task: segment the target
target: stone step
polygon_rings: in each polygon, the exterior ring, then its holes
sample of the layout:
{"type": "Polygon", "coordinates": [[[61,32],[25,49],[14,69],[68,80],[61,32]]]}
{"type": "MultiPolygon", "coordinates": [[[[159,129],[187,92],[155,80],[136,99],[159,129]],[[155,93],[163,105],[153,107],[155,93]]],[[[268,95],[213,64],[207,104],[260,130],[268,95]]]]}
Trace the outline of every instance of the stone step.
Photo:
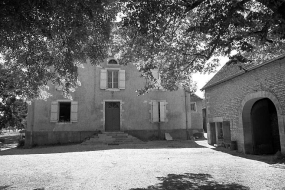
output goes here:
{"type": "Polygon", "coordinates": [[[105,134],[106,136],[119,137],[127,137],[129,135],[127,134],[105,134]]]}
{"type": "Polygon", "coordinates": [[[127,134],[122,131],[115,131],[113,132],[102,132],[102,134],[109,134],[107,135],[114,134],[127,134]]]}
{"type": "Polygon", "coordinates": [[[102,133],[92,137],[81,143],[81,144],[86,145],[106,144],[114,145],[121,144],[144,144],[146,143],[138,139],[137,138],[127,134],[128,133],[120,132],[104,132],[102,133]]]}

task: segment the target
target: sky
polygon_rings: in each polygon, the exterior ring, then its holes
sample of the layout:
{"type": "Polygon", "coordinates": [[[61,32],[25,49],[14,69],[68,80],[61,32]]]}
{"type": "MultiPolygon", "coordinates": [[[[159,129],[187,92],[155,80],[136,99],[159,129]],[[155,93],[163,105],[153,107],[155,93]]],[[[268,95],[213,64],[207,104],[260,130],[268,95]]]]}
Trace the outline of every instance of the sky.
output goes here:
{"type": "Polygon", "coordinates": [[[215,75],[228,60],[228,58],[226,57],[221,57],[220,60],[220,65],[216,68],[215,72],[214,72],[210,74],[204,74],[196,73],[192,75],[193,80],[196,82],[197,82],[197,88],[196,95],[197,95],[202,98],[204,98],[204,91],[199,90],[215,75]]]}

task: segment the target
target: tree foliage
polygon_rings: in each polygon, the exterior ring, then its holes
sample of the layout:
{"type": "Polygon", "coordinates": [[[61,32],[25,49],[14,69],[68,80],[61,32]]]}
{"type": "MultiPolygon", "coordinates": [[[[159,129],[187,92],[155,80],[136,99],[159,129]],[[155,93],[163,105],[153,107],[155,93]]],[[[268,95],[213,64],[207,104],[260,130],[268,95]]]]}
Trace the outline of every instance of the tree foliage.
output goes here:
{"type": "Polygon", "coordinates": [[[65,92],[68,93],[69,88],[78,86],[77,73],[77,68],[79,63],[86,62],[86,59],[90,59],[91,63],[96,64],[106,57],[108,47],[110,30],[112,25],[112,21],[119,9],[112,1],[104,0],[23,0],[19,1],[15,0],[0,0],[0,54],[3,56],[1,61],[2,67],[0,69],[7,71],[6,75],[6,79],[1,78],[1,80],[8,81],[5,93],[13,93],[28,98],[36,98],[40,96],[43,88],[47,85],[48,81],[65,86],[65,92]]]}
{"type": "Polygon", "coordinates": [[[210,58],[221,56],[229,56],[231,62],[240,62],[249,64],[257,64],[265,60],[270,59],[284,53],[285,49],[285,4],[284,0],[235,0],[231,1],[225,0],[155,0],[151,1],[147,0],[133,0],[125,2],[123,18],[121,23],[114,34],[114,41],[113,50],[119,52],[119,56],[123,63],[135,62],[145,75],[150,75],[149,69],[159,68],[163,79],[165,80],[164,87],[170,90],[176,90],[181,83],[185,83],[189,74],[195,72],[211,72],[218,65],[219,60],[210,58]]]}
{"type": "Polygon", "coordinates": [[[155,86],[158,82],[152,79],[150,69],[159,68],[163,88],[170,90],[175,90],[179,87],[188,87],[190,81],[189,74],[195,72],[211,72],[218,63],[218,59],[210,59],[216,56],[229,56],[233,62],[257,63],[284,53],[285,35],[285,5],[284,0],[153,0],[124,0],[118,1],[100,0],[0,0],[0,54],[2,54],[0,72],[5,74],[5,78],[1,76],[1,88],[4,89],[0,96],[30,98],[46,97],[49,95],[43,93],[48,81],[65,86],[64,91],[68,95],[68,90],[79,85],[77,78],[77,67],[89,58],[94,65],[103,60],[109,52],[116,52],[122,63],[136,63],[143,76],[155,82],[149,84],[144,91],[155,86]],[[114,19],[121,10],[123,17],[123,22],[113,25],[114,19]],[[112,50],[108,48],[112,39],[112,50]]]}
{"type": "Polygon", "coordinates": [[[0,104],[0,129],[1,129],[8,126],[17,127],[18,129],[25,128],[26,124],[27,110],[27,103],[24,101],[20,99],[16,99],[15,97],[12,97],[8,99],[4,99],[7,101],[1,101],[0,104]]]}

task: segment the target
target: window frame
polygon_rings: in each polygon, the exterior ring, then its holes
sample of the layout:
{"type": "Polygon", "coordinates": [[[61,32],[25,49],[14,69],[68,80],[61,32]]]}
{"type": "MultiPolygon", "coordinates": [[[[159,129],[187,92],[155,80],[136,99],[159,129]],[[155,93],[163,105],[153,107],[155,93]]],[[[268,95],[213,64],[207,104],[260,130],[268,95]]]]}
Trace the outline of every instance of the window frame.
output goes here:
{"type": "Polygon", "coordinates": [[[119,64],[118,60],[114,59],[115,58],[111,58],[107,60],[107,65],[110,66],[118,66],[119,64]],[[116,63],[117,64],[112,64],[108,63],[111,61],[115,61],[116,63]]]}
{"type": "Polygon", "coordinates": [[[120,72],[119,74],[119,69],[106,69],[107,73],[107,83],[106,90],[120,90],[119,87],[119,76],[120,72]],[[117,72],[117,86],[115,89],[114,84],[114,72],[117,72]],[[111,82],[112,86],[111,84],[112,87],[110,89],[109,84],[109,75],[110,71],[112,73],[111,82]]]}
{"type": "Polygon", "coordinates": [[[58,104],[58,123],[71,123],[71,106],[72,102],[70,101],[59,101],[58,104]],[[69,103],[69,121],[62,121],[60,120],[61,112],[62,111],[64,110],[61,110],[61,104],[65,104],[69,103]]]}
{"type": "Polygon", "coordinates": [[[50,118],[50,122],[53,122],[57,124],[71,124],[77,122],[78,122],[78,101],[66,100],[56,100],[51,102],[50,118]],[[61,121],[59,120],[60,114],[60,103],[70,103],[70,113],[69,111],[70,117],[70,121],[61,121]],[[56,119],[52,119],[52,114],[55,114],[56,112],[56,119]],[[54,108],[53,110],[53,105],[56,105],[56,111],[54,108]],[[74,115],[75,114],[77,115],[74,115]]]}

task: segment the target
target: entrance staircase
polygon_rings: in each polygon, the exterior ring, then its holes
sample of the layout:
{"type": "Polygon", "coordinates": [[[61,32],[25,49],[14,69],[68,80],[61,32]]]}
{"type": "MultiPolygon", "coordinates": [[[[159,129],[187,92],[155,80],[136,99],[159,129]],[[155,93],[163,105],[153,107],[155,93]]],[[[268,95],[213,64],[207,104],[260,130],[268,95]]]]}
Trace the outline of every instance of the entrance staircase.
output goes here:
{"type": "Polygon", "coordinates": [[[142,141],[137,138],[130,135],[126,133],[122,132],[103,132],[88,139],[81,143],[83,145],[97,145],[104,144],[111,145],[130,144],[144,144],[146,143],[142,141]]]}

